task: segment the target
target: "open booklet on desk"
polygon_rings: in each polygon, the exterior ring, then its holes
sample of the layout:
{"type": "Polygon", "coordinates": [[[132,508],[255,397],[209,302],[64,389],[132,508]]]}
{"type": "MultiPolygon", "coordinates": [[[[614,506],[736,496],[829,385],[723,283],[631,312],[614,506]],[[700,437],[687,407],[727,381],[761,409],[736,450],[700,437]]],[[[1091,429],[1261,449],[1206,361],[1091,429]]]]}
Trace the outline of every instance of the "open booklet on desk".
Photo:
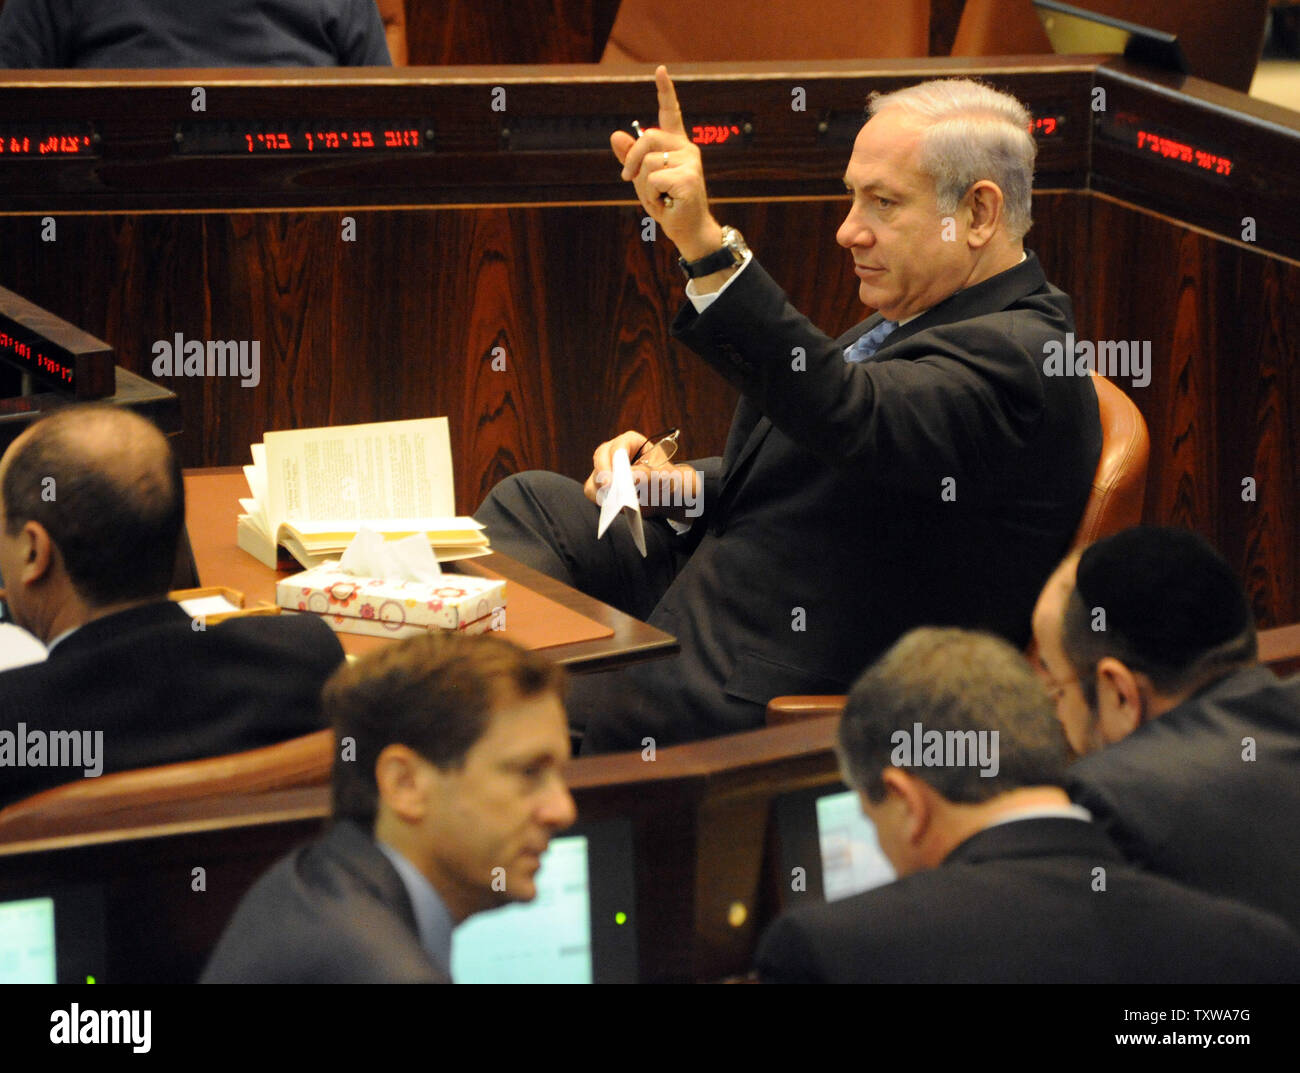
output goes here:
{"type": "Polygon", "coordinates": [[[251,445],[253,463],[243,468],[252,496],[239,501],[245,512],[237,519],[237,545],[274,570],[282,547],[304,566],[311,567],[340,556],[363,524],[392,540],[424,532],[440,563],[489,554],[490,550],[483,526],[471,517],[455,517],[453,478],[447,418],[433,418],[266,433],[263,443],[251,445]]]}

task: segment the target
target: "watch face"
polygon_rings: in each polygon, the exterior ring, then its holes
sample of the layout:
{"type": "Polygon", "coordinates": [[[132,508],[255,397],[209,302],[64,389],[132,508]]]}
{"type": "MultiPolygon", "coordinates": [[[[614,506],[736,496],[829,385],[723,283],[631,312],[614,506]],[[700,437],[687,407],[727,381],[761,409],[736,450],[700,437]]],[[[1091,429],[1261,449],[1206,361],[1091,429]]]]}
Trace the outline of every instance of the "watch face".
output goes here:
{"type": "Polygon", "coordinates": [[[732,250],[738,263],[743,257],[748,248],[742,234],[737,228],[727,226],[723,228],[723,242],[726,247],[732,250]]]}

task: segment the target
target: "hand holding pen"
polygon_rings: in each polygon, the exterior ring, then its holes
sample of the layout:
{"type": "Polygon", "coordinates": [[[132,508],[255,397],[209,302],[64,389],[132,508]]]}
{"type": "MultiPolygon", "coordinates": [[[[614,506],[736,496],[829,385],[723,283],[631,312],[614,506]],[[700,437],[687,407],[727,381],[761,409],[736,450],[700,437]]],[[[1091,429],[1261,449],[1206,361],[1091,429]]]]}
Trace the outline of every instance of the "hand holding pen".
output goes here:
{"type": "Polygon", "coordinates": [[[721,227],[709,212],[700,151],[688,138],[674,86],[665,68],[661,65],[655,72],[659,109],[659,126],[643,131],[635,120],[632,125],[637,138],[625,131],[615,131],[611,136],[611,148],[623,168],[621,177],[633,183],[639,200],[646,211],[663,229],[686,260],[699,259],[721,248],[721,227]]]}

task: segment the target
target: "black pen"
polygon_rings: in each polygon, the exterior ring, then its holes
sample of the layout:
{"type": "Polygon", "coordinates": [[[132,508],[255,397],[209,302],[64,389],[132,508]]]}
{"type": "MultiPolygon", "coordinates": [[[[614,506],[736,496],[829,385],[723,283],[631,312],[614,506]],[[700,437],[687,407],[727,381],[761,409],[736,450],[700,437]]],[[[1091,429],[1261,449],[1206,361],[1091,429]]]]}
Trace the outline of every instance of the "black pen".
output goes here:
{"type": "MultiPolygon", "coordinates": [[[[658,195],[659,199],[666,209],[671,209],[674,205],[674,199],[665,192],[658,195]]],[[[638,140],[644,136],[644,132],[641,127],[638,120],[634,119],[631,124],[638,140]]],[[[668,152],[664,151],[663,155],[664,161],[664,167],[668,166],[668,152]]]]}

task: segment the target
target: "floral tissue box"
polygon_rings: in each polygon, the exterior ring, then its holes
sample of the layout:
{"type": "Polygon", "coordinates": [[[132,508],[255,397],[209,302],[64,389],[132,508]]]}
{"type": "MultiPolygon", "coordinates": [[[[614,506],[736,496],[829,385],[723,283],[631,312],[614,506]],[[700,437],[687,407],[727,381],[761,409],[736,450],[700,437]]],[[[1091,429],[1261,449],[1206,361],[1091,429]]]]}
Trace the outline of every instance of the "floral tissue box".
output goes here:
{"type": "Polygon", "coordinates": [[[434,629],[456,630],[467,634],[482,633],[504,624],[505,580],[446,573],[429,583],[360,577],[338,571],[336,562],[328,562],[277,582],[276,603],[287,611],[320,615],[335,631],[401,639],[434,629]]]}

